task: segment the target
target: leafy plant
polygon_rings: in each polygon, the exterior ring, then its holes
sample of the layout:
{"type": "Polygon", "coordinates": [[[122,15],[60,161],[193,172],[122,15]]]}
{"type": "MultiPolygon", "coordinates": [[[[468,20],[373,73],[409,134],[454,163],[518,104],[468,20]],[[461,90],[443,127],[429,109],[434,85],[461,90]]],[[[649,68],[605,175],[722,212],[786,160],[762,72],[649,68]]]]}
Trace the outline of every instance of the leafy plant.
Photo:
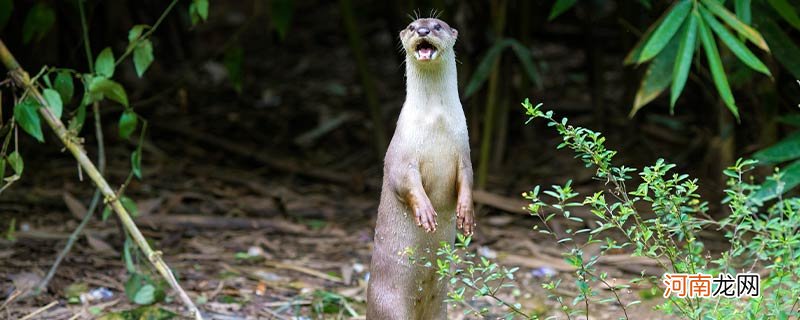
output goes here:
{"type": "MultiPolygon", "coordinates": [[[[722,297],[701,298],[697,297],[679,298],[670,295],[657,309],[687,319],[784,319],[798,316],[797,303],[800,296],[800,258],[800,238],[795,229],[800,223],[800,198],[783,199],[779,194],[777,203],[768,206],[754,198],[760,187],[749,182],[747,175],[758,162],[754,160],[740,160],[723,172],[728,178],[723,203],[732,213],[720,221],[711,219],[706,213],[708,206],[697,193],[699,181],[684,174],[672,172],[675,166],[660,158],[655,164],[638,170],[630,167],[613,165],[616,151],[606,149],[603,134],[584,128],[570,125],[567,119],[556,120],[552,112],[541,111],[541,104],[534,106],[526,100],[523,104],[530,121],[541,117],[563,137],[558,147],[571,149],[586,166],[596,169],[593,177],[608,187],[585,196],[581,202],[569,182],[562,186],[557,185],[546,191],[538,187],[522,195],[531,202],[527,209],[542,222],[534,230],[553,236],[564,250],[564,259],[575,268],[577,295],[570,303],[556,289],[563,285],[561,279],[543,284],[552,299],[559,303],[561,312],[569,319],[582,315],[590,317],[593,304],[614,302],[621,305],[625,319],[629,318],[625,308],[639,301],[623,304],[618,292],[628,286],[610,285],[605,274],[597,271],[596,264],[607,250],[627,250],[631,255],[650,258],[666,273],[712,274],[762,271],[760,295],[743,301],[722,297]],[[549,224],[558,216],[585,225],[585,219],[572,213],[579,207],[587,208],[598,225],[575,230],[565,230],[566,236],[555,235],[549,224]],[[712,227],[723,232],[730,247],[721,253],[712,255],[697,236],[699,231],[712,227]],[[600,252],[587,258],[583,248],[592,243],[602,244],[600,252]],[[601,298],[596,287],[604,287],[612,293],[611,297],[601,298]],[[629,188],[634,172],[638,172],[638,185],[629,188]]],[[[470,288],[481,295],[494,292],[491,286],[471,285],[477,283],[473,272],[475,264],[455,253],[446,243],[439,250],[445,258],[437,260],[440,272],[455,286],[450,291],[451,301],[463,301],[464,292],[470,288]]],[[[656,289],[660,281],[659,277],[644,274],[631,282],[656,289]]],[[[528,317],[519,306],[507,301],[500,301],[510,309],[510,315],[528,317]]],[[[465,248],[470,242],[459,238],[459,248],[465,248]]],[[[771,177],[781,185],[781,173],[771,177]]],[[[462,256],[474,257],[474,253],[462,256]]]]}
{"type": "MultiPolygon", "coordinates": [[[[761,187],[759,191],[753,195],[755,201],[766,201],[774,199],[787,192],[795,188],[800,182],[800,131],[795,133],[772,145],[753,154],[754,158],[760,161],[762,165],[773,165],[786,164],[780,172],[780,183],[774,179],[767,179],[761,187]]],[[[779,121],[789,124],[796,127],[800,127],[800,116],[786,116],[779,118],[779,121]]]]}
{"type": "Polygon", "coordinates": [[[328,314],[339,314],[341,319],[342,315],[346,314],[350,317],[355,317],[359,314],[352,308],[350,300],[346,297],[333,292],[322,290],[315,290],[313,294],[312,307],[313,313],[319,316],[324,316],[328,314]]]}
{"type": "MultiPolygon", "coordinates": [[[[800,49],[779,24],[780,19],[800,31],[800,17],[797,4],[784,0],[769,0],[764,3],[747,0],[733,0],[734,13],[725,7],[725,0],[678,0],[648,29],[624,60],[627,65],[648,64],[635,96],[630,115],[634,116],[636,112],[659,96],[670,86],[670,112],[674,111],[675,106],[685,86],[693,65],[704,74],[705,70],[695,57],[695,51],[700,50],[707,63],[709,76],[723,102],[735,117],[739,118],[739,111],[728,78],[724,56],[718,45],[718,41],[749,69],[772,78],[772,73],[756,54],[748,47],[748,43],[766,54],[773,55],[795,78],[800,78],[800,62],[796,58],[800,53],[800,49]]],[[[559,0],[553,5],[550,15],[551,20],[563,13],[576,3],[572,0],[559,0]]],[[[649,3],[641,2],[648,8],[649,3]]]]}
{"type": "Polygon", "coordinates": [[[498,40],[489,48],[474,72],[467,85],[464,94],[464,99],[468,98],[478,91],[487,80],[495,62],[505,49],[511,48],[515,55],[521,63],[526,74],[531,81],[541,88],[542,84],[540,75],[532,59],[530,49],[515,39],[506,38],[498,40]]]}
{"type": "Polygon", "coordinates": [[[717,45],[716,37],[741,61],[750,68],[771,77],[771,73],[761,60],[738,38],[737,34],[763,51],[769,52],[769,48],[760,33],[741,20],[716,0],[684,0],[675,2],[672,6],[648,31],[631,51],[625,59],[626,64],[640,64],[652,61],[646,72],[636,96],[631,115],[658,96],[668,86],[672,86],[670,101],[672,110],[685,85],[698,38],[706,57],[712,78],[718,92],[728,109],[738,118],[739,114],[727,77],[717,45]]]}
{"type": "MultiPolygon", "coordinates": [[[[129,295],[136,303],[147,304],[159,301],[164,296],[163,283],[170,284],[196,319],[202,318],[198,309],[178,283],[174,275],[158,253],[152,249],[130,217],[137,214],[135,202],[123,195],[126,187],[133,177],[141,179],[141,163],[142,145],[148,122],[133,110],[124,87],[113,79],[116,67],[130,56],[138,76],[142,77],[154,60],[153,47],[150,36],[179,1],[172,0],[153,26],[135,25],[128,33],[128,45],[123,53],[116,58],[112,48],[106,47],[94,58],[89,42],[88,25],[84,9],[84,1],[77,1],[77,7],[80,13],[83,44],[89,68],[88,72],[44,66],[33,78],[23,69],[2,41],[0,41],[0,60],[8,71],[9,80],[20,90],[14,92],[14,107],[12,120],[6,123],[0,123],[0,135],[2,143],[0,150],[0,178],[4,179],[0,192],[22,176],[24,164],[20,151],[19,139],[14,139],[13,150],[10,144],[12,136],[16,137],[19,128],[40,142],[44,142],[44,135],[41,127],[43,122],[53,129],[58,138],[96,185],[97,190],[85,218],[73,233],[48,274],[39,285],[39,290],[45,287],[60,262],[92,215],[101,195],[105,197],[104,202],[108,205],[106,218],[112,209],[116,211],[126,231],[126,244],[123,252],[126,266],[133,277],[128,286],[129,295]],[[138,146],[130,155],[131,171],[120,190],[113,190],[103,176],[103,169],[105,161],[99,103],[111,100],[123,108],[118,125],[120,138],[127,139],[139,128],[138,146]],[[92,105],[98,144],[98,156],[99,168],[89,159],[83,146],[83,140],[79,135],[84,124],[88,107],[92,105]],[[157,284],[137,273],[132,257],[134,242],[165,280],[157,284]],[[72,104],[76,79],[83,89],[83,96],[77,105],[72,104]],[[64,116],[69,117],[69,125],[65,126],[61,120],[64,116]],[[6,177],[6,167],[10,167],[13,175],[6,177]]],[[[47,2],[40,1],[36,3],[28,13],[22,28],[23,42],[38,41],[44,37],[56,20],[55,12],[47,2]]],[[[190,6],[190,14],[205,20],[208,14],[208,0],[194,0],[190,6]]],[[[0,0],[0,29],[6,24],[13,6],[12,1],[0,0]]]]}
{"type": "Polygon", "coordinates": [[[130,301],[136,304],[143,305],[150,305],[163,300],[166,296],[164,289],[165,283],[162,281],[155,281],[146,275],[138,273],[131,273],[125,284],[125,292],[130,301]]]}

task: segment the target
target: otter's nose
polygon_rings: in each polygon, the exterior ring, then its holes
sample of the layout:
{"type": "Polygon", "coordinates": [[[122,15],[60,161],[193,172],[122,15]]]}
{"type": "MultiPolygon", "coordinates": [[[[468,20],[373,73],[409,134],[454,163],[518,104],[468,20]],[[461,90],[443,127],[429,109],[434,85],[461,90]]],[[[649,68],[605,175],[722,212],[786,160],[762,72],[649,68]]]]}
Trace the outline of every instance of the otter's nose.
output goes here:
{"type": "Polygon", "coordinates": [[[427,28],[423,27],[417,29],[417,32],[420,37],[424,37],[428,35],[430,32],[431,31],[427,28]]]}

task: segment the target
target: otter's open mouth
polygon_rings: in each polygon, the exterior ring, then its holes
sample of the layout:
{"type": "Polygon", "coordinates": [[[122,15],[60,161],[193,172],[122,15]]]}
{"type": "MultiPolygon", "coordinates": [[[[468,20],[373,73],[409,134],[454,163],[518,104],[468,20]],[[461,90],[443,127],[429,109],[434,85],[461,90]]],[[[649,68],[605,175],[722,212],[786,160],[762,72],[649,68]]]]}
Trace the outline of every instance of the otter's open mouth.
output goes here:
{"type": "Polygon", "coordinates": [[[438,51],[436,47],[432,44],[425,40],[421,40],[415,47],[415,56],[417,60],[424,61],[431,60],[435,58],[438,51]]]}

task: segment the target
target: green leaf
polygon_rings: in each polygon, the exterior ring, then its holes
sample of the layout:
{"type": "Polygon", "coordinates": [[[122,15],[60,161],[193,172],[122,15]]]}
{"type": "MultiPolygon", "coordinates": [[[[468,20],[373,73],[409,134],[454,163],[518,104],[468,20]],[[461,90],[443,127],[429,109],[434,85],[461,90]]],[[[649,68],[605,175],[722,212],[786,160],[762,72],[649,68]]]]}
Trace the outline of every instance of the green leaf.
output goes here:
{"type": "Polygon", "coordinates": [[[800,31],[800,17],[794,7],[786,0],[768,0],[769,4],[775,9],[780,16],[796,29],[800,31]]]}
{"type": "Polygon", "coordinates": [[[772,49],[772,54],[792,75],[796,79],[800,79],[800,54],[800,49],[795,43],[782,29],[774,20],[768,18],[763,15],[756,15],[756,20],[759,28],[767,42],[772,49]]]}
{"type": "Polygon", "coordinates": [[[752,19],[751,20],[752,15],[751,10],[751,0],[734,0],[734,4],[736,15],[741,21],[747,24],[750,24],[752,19]]]}
{"type": "Polygon", "coordinates": [[[498,40],[488,51],[475,70],[469,82],[466,87],[464,95],[464,99],[468,98],[478,90],[487,79],[497,58],[508,44],[508,41],[504,40],[498,40]]]}
{"type": "Polygon", "coordinates": [[[40,41],[49,31],[53,27],[56,17],[54,10],[46,2],[38,2],[31,8],[26,17],[22,27],[23,39],[23,43],[27,44],[33,40],[40,41]]]}
{"type": "Polygon", "coordinates": [[[135,294],[132,299],[134,303],[142,305],[148,305],[153,303],[156,301],[155,297],[156,289],[154,285],[150,284],[146,284],[140,288],[135,294]]]}
{"type": "Polygon", "coordinates": [[[193,2],[196,4],[197,12],[200,17],[204,20],[208,20],[209,1],[207,0],[194,0],[193,2]]]}
{"type": "MultiPolygon", "coordinates": [[[[127,270],[131,277],[138,276],[136,272],[136,266],[133,260],[131,252],[135,250],[132,239],[126,234],[125,239],[123,246],[123,260],[125,264],[127,270]]],[[[126,295],[131,296],[138,288],[142,282],[138,281],[132,283],[130,278],[125,285],[125,289],[126,295]],[[129,285],[133,287],[129,289],[129,285]]]]}
{"type": "Polygon", "coordinates": [[[736,107],[734,98],[729,85],[727,79],[716,44],[710,29],[704,24],[702,19],[698,19],[700,37],[704,48],[711,72],[713,80],[717,89],[725,104],[734,116],[739,120],[738,108],[736,107]]]}
{"type": "Polygon", "coordinates": [[[722,25],[715,19],[713,15],[703,8],[700,8],[700,12],[705,22],[719,37],[734,54],[743,62],[748,66],[753,69],[771,77],[771,73],[765,65],[741,42],[722,25]]]}
{"type": "MultiPolygon", "coordinates": [[[[132,300],[135,295],[141,288],[147,280],[146,276],[140,274],[136,272],[134,267],[133,270],[129,270],[130,274],[124,285],[124,290],[127,297],[132,300]]],[[[128,237],[126,237],[126,243],[130,242],[129,241],[128,237]]],[[[126,244],[125,247],[129,247],[126,244]]]]}
{"type": "Polygon", "coordinates": [[[96,74],[102,77],[109,78],[113,76],[115,69],[115,62],[113,53],[111,48],[107,47],[98,55],[96,59],[95,66],[96,74]]]}
{"type": "Polygon", "coordinates": [[[716,0],[701,0],[705,7],[714,14],[721,18],[724,22],[753,43],[760,48],[766,51],[770,50],[760,33],[737,18],[736,15],[727,10],[723,5],[716,0]]]}
{"type": "Polygon", "coordinates": [[[4,30],[3,29],[9,20],[10,17],[13,10],[13,0],[0,0],[0,30],[4,30]]]}
{"type": "Polygon", "coordinates": [[[138,208],[135,202],[130,198],[125,196],[121,196],[119,200],[124,208],[128,211],[129,215],[134,218],[138,216],[139,214],[138,208]]]}
{"type": "Polygon", "coordinates": [[[679,4],[679,2],[674,2],[672,6],[664,13],[652,24],[648,28],[645,32],[640,38],[637,43],[626,56],[624,60],[624,65],[639,64],[644,62],[641,58],[645,45],[648,43],[656,29],[661,25],[666,18],[671,12],[672,8],[673,8],[679,4]]]}
{"type": "Polygon", "coordinates": [[[533,61],[532,58],[531,50],[524,45],[518,41],[514,39],[509,39],[509,44],[517,57],[520,61],[523,66],[523,68],[528,76],[530,81],[534,83],[539,89],[543,88],[541,78],[533,61]]]}
{"type": "Polygon", "coordinates": [[[224,58],[224,64],[228,72],[228,76],[233,86],[236,91],[241,93],[243,84],[243,66],[244,54],[242,46],[233,46],[226,51],[224,58]]]}
{"type": "Polygon", "coordinates": [[[645,73],[639,88],[636,93],[632,110],[628,117],[633,117],[637,111],[660,95],[669,85],[672,79],[673,66],[677,55],[679,44],[679,37],[673,37],[669,44],[653,60],[648,67],[645,73]]]}
{"type": "Polygon", "coordinates": [[[123,87],[118,83],[112,80],[102,77],[96,77],[91,79],[89,86],[89,91],[92,93],[100,96],[100,98],[105,97],[121,104],[126,107],[130,106],[129,105],[127,95],[123,87]]]}
{"type": "Polygon", "coordinates": [[[138,118],[136,113],[129,109],[126,109],[122,114],[119,121],[119,136],[124,139],[127,139],[135,130],[137,126],[138,118]]]}
{"type": "Polygon", "coordinates": [[[285,39],[286,34],[288,31],[291,21],[294,7],[293,4],[293,0],[270,0],[269,5],[270,25],[278,34],[281,39],[285,39]]]}
{"type": "Polygon", "coordinates": [[[71,132],[79,133],[81,130],[85,121],[86,113],[86,104],[81,104],[76,111],[74,116],[70,119],[68,127],[71,132]]]}
{"type": "Polygon", "coordinates": [[[137,148],[131,155],[131,169],[135,177],[136,177],[141,180],[142,179],[141,166],[141,149],[137,148]]]}
{"type": "Polygon", "coordinates": [[[16,121],[23,130],[35,138],[40,142],[44,142],[43,133],[42,134],[41,124],[38,112],[40,105],[34,98],[28,96],[17,104],[14,108],[14,116],[16,121]]]}
{"type": "Polygon", "coordinates": [[[548,19],[550,22],[556,18],[575,5],[578,0],[557,0],[551,9],[548,19]]]}
{"type": "Polygon", "coordinates": [[[129,31],[128,36],[129,44],[140,38],[143,33],[144,29],[149,27],[148,25],[140,24],[141,25],[136,25],[132,27],[129,31]]]}
{"type": "Polygon", "coordinates": [[[654,32],[643,48],[641,55],[639,59],[639,63],[650,60],[663,50],[664,48],[670,41],[681,26],[691,10],[692,6],[692,1],[686,0],[681,0],[673,6],[664,20],[654,32]]]}
{"type": "Polygon", "coordinates": [[[108,206],[105,206],[101,217],[102,221],[106,221],[111,215],[113,211],[110,205],[106,205],[108,206]]]}
{"type": "Polygon", "coordinates": [[[189,7],[189,11],[192,23],[193,26],[199,23],[207,20],[208,16],[208,12],[209,4],[208,0],[193,0],[189,7]]]}
{"type": "Polygon", "coordinates": [[[800,184],[800,160],[798,160],[781,169],[781,175],[782,173],[781,181],[782,187],[779,193],[779,184],[774,179],[769,178],[762,184],[760,189],[751,196],[754,199],[762,202],[771,200],[776,198],[781,194],[788,192],[800,184]]]}
{"type": "Polygon", "coordinates": [[[44,89],[42,93],[46,101],[47,101],[48,107],[55,117],[60,119],[62,114],[63,108],[63,104],[60,96],[58,92],[52,89],[46,88],[48,89],[44,89]]]}
{"type": "MultiPolygon", "coordinates": [[[[138,273],[134,271],[125,283],[125,294],[131,301],[137,304],[146,305],[152,304],[164,298],[164,292],[162,286],[158,283],[155,282],[147,276],[138,273]]],[[[127,252],[133,249],[128,245],[125,246],[127,252]]],[[[130,242],[126,238],[126,243],[130,242]]],[[[130,256],[129,252],[126,256],[130,256]]]]}
{"type": "Polygon", "coordinates": [[[13,170],[16,175],[21,176],[24,170],[24,163],[23,159],[20,154],[16,151],[13,152],[7,156],[7,158],[9,165],[13,170]]]}
{"type": "Polygon", "coordinates": [[[133,52],[133,59],[135,68],[137,75],[141,78],[150,65],[154,61],[152,42],[148,39],[144,39],[136,47],[133,52]]]}
{"type": "Polygon", "coordinates": [[[674,107],[677,100],[685,86],[693,59],[693,55],[696,46],[697,26],[697,15],[691,14],[686,23],[686,27],[681,37],[680,44],[673,68],[673,76],[671,88],[670,105],[670,114],[674,113],[674,107]]]}
{"type": "Polygon", "coordinates": [[[753,154],[754,158],[759,160],[763,164],[773,164],[795,159],[800,158],[800,132],[791,135],[773,145],[763,149],[753,154]]]}
{"type": "Polygon", "coordinates": [[[7,159],[5,158],[0,158],[0,181],[1,181],[5,178],[5,174],[7,159]]]}
{"type": "Polygon", "coordinates": [[[66,71],[63,71],[58,73],[55,79],[54,88],[59,94],[63,103],[68,104],[71,100],[74,94],[74,88],[73,79],[70,73],[66,71]]]}

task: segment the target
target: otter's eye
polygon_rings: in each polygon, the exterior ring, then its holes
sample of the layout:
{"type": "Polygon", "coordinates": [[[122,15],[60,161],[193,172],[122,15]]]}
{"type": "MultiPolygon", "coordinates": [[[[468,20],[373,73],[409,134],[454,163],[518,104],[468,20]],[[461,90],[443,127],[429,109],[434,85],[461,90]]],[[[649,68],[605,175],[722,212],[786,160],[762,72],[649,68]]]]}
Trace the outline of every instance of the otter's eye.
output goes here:
{"type": "Polygon", "coordinates": [[[409,25],[408,28],[409,31],[412,31],[416,28],[412,25],[409,25]]]}
{"type": "Polygon", "coordinates": [[[442,28],[440,24],[436,24],[434,27],[434,28],[436,31],[440,31],[442,28]]]}

